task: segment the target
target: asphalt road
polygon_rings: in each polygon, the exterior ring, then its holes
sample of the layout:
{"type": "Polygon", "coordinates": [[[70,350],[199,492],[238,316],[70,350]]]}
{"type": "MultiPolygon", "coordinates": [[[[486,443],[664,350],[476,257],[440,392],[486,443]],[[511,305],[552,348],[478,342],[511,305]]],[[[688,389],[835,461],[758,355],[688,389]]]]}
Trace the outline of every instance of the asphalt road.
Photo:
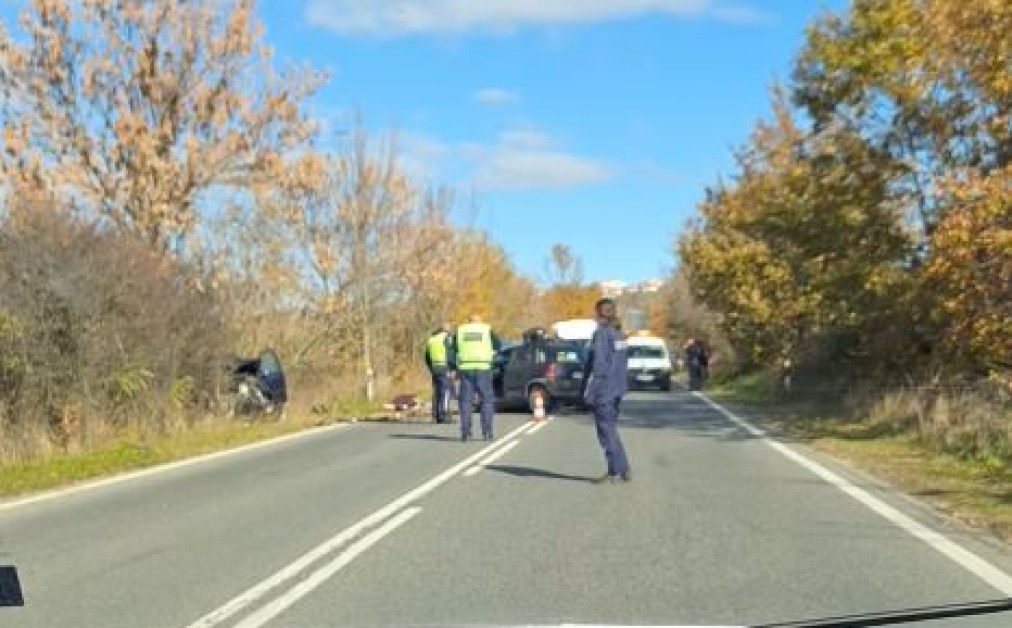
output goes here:
{"type": "MultiPolygon", "coordinates": [[[[604,469],[590,418],[584,415],[559,416],[533,430],[525,415],[499,415],[496,443],[458,442],[454,427],[425,424],[358,424],[33,503],[0,508],[0,554],[12,558],[22,577],[26,607],[0,609],[0,627],[161,627],[590,624],[743,625],[1012,596],[1012,554],[928,513],[924,507],[797,445],[773,445],[691,393],[632,393],[624,407],[621,428],[636,476],[630,484],[599,486],[588,481],[604,469]]],[[[1009,626],[1012,615],[936,623],[940,626],[1009,626]]]]}

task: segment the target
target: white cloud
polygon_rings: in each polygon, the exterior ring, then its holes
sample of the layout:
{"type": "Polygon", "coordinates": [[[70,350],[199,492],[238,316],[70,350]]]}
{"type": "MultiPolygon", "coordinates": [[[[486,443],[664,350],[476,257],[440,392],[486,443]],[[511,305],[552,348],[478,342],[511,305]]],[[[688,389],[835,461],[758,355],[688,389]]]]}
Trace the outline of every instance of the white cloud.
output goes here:
{"type": "Polygon", "coordinates": [[[476,91],[473,96],[473,99],[480,104],[492,106],[512,104],[518,103],[521,100],[519,94],[513,91],[499,88],[484,88],[476,91]]]}
{"type": "Polygon", "coordinates": [[[506,148],[492,152],[477,173],[476,182],[483,188],[494,190],[532,190],[567,189],[605,183],[614,177],[613,171],[605,164],[561,151],[547,150],[527,150],[506,148]]]}
{"type": "Polygon", "coordinates": [[[431,137],[420,135],[402,135],[400,144],[403,150],[402,163],[416,173],[431,177],[437,174],[444,177],[450,173],[472,181],[482,189],[493,191],[544,190],[559,190],[601,184],[613,179],[617,173],[609,164],[569,152],[544,133],[531,129],[509,129],[500,133],[494,144],[487,145],[470,142],[448,144],[431,137]]]}
{"type": "Polygon", "coordinates": [[[736,24],[766,21],[766,16],[758,10],[743,4],[728,4],[721,0],[389,0],[308,0],[304,14],[310,24],[348,35],[394,36],[403,35],[459,34],[469,32],[506,33],[527,27],[553,27],[578,24],[588,24],[654,15],[676,18],[706,18],[736,24]]]}
{"type": "Polygon", "coordinates": [[[773,16],[754,7],[746,5],[724,5],[722,6],[714,7],[711,12],[713,17],[722,22],[741,25],[769,24],[775,21],[773,16]]]}
{"type": "Polygon", "coordinates": [[[509,149],[534,151],[546,149],[552,145],[553,141],[548,135],[534,128],[513,128],[502,131],[499,136],[499,141],[502,146],[509,149]]]}

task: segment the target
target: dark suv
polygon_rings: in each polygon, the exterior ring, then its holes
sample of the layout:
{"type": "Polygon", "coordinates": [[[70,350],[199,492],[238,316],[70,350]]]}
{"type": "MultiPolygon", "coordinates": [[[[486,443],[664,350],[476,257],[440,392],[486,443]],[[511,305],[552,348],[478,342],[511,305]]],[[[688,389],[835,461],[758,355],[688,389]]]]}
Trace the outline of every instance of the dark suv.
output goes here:
{"type": "Polygon", "coordinates": [[[555,339],[547,336],[544,330],[539,329],[526,332],[522,343],[504,347],[497,353],[493,367],[493,382],[496,401],[504,407],[523,406],[529,409],[533,408],[535,395],[543,395],[546,407],[562,405],[578,405],[582,402],[583,380],[583,366],[587,349],[586,343],[555,339]]]}

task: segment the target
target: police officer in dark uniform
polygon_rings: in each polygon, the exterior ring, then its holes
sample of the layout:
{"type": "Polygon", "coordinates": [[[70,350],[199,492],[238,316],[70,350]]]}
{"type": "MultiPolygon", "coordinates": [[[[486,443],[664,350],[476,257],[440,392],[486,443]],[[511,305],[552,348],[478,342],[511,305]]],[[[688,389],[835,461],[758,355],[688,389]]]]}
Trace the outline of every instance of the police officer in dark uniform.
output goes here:
{"type": "Polygon", "coordinates": [[[433,420],[437,423],[444,423],[449,422],[449,401],[452,390],[452,382],[449,376],[453,366],[452,345],[449,332],[450,325],[445,323],[432,334],[426,343],[425,360],[432,379],[432,404],[433,420]]]}
{"type": "Polygon", "coordinates": [[[627,391],[628,364],[626,336],[621,329],[615,302],[611,299],[601,299],[594,305],[598,326],[592,340],[585,370],[587,374],[584,400],[592,408],[599,442],[604,451],[607,464],[607,472],[595,482],[601,483],[612,483],[631,480],[631,474],[625,451],[617,429],[617,425],[622,397],[627,391]]]}

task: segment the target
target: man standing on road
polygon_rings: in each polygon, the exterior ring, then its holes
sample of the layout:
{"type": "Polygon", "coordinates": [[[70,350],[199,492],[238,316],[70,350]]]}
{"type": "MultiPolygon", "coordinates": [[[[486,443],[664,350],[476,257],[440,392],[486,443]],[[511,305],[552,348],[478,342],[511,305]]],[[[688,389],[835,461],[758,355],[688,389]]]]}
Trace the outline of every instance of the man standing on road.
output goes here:
{"type": "Polygon", "coordinates": [[[689,384],[690,390],[697,391],[702,389],[705,380],[708,363],[706,352],[701,342],[697,339],[693,338],[689,338],[685,345],[685,362],[689,377],[689,384]]]}
{"type": "Polygon", "coordinates": [[[461,440],[465,442],[471,438],[471,416],[473,397],[476,390],[481,398],[480,414],[483,439],[492,441],[493,435],[494,401],[492,379],[492,365],[495,352],[500,346],[499,340],[492,330],[491,326],[483,322],[479,315],[472,315],[468,323],[459,325],[454,336],[453,350],[455,354],[460,385],[458,400],[461,432],[461,440]]]}
{"type": "Polygon", "coordinates": [[[433,420],[437,423],[444,423],[449,422],[449,402],[452,384],[450,377],[450,372],[453,363],[451,342],[449,333],[450,327],[449,323],[445,323],[431,335],[426,344],[425,358],[432,380],[432,408],[433,420]]]}
{"type": "Polygon", "coordinates": [[[592,408],[599,442],[604,451],[607,464],[607,472],[595,482],[600,483],[614,483],[620,480],[628,482],[632,478],[623,444],[617,430],[617,426],[622,398],[627,391],[627,370],[628,366],[626,337],[621,330],[616,305],[612,299],[601,299],[594,305],[598,326],[594,333],[585,371],[588,375],[584,396],[585,402],[592,408]]]}

